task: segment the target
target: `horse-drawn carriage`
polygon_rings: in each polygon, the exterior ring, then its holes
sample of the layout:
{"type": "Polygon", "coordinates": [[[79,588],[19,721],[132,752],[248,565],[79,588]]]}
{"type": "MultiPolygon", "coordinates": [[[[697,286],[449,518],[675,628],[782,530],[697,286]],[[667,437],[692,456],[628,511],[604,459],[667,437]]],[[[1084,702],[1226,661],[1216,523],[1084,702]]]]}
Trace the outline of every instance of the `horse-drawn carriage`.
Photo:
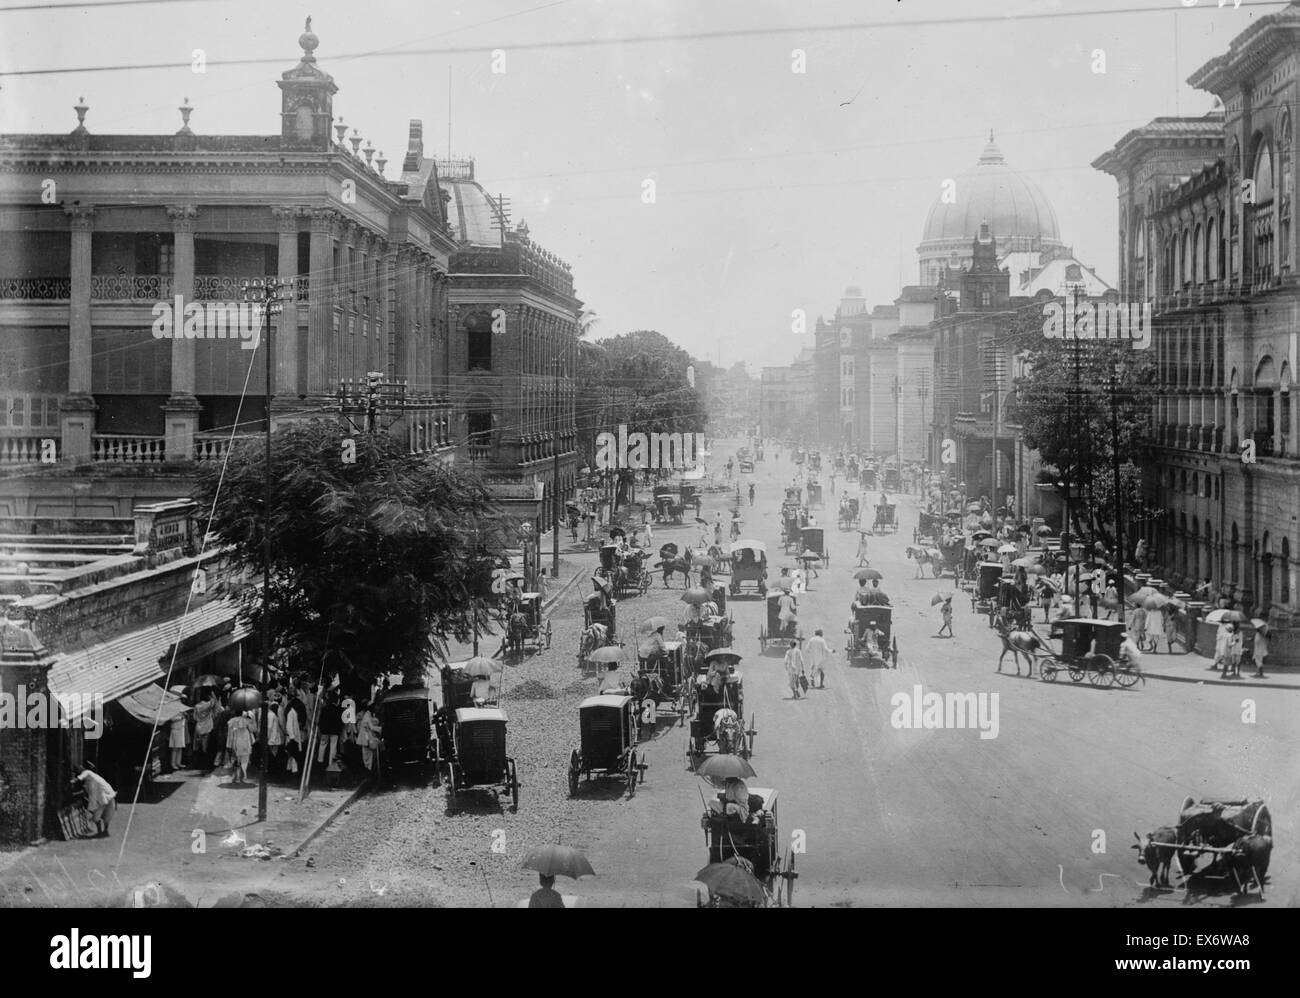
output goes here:
{"type": "Polygon", "coordinates": [[[884,532],[895,533],[898,528],[896,515],[897,511],[896,504],[890,503],[880,503],[875,506],[875,516],[872,528],[874,532],[884,532]]]}
{"type": "Polygon", "coordinates": [[[677,489],[680,497],[680,503],[683,509],[691,509],[698,518],[702,508],[702,500],[700,488],[697,482],[682,481],[677,489]]]}
{"type": "Polygon", "coordinates": [[[810,567],[813,560],[809,555],[815,555],[822,563],[824,567],[829,565],[829,553],[825,543],[824,529],[820,527],[804,527],[800,529],[799,544],[801,550],[800,559],[805,562],[806,567],[810,567]]]}
{"type": "Polygon", "coordinates": [[[814,481],[809,483],[807,487],[808,497],[807,506],[811,509],[816,509],[823,508],[823,486],[818,482],[814,481]]]}
{"type": "Polygon", "coordinates": [[[781,891],[781,881],[785,882],[787,899],[792,895],[793,881],[796,877],[793,853],[782,854],[777,812],[778,792],[770,788],[749,787],[748,819],[742,822],[737,815],[728,815],[722,792],[707,800],[701,821],[710,864],[734,863],[749,871],[769,895],[775,894],[778,904],[781,891]]]}
{"type": "Polygon", "coordinates": [[[795,486],[789,486],[784,489],[784,496],[783,505],[792,505],[796,507],[802,504],[802,488],[795,486]]]}
{"type": "Polygon", "coordinates": [[[513,810],[518,811],[519,783],[514,759],[506,755],[506,726],[508,718],[504,710],[496,707],[461,707],[453,709],[444,706],[446,725],[439,727],[438,757],[447,768],[449,793],[452,801],[467,788],[492,787],[498,796],[508,790],[511,794],[513,810]]]}
{"type": "Polygon", "coordinates": [[[993,614],[996,608],[999,590],[1004,567],[1001,563],[983,562],[978,564],[971,593],[972,611],[989,615],[990,622],[989,626],[993,627],[993,614]]]}
{"type": "Polygon", "coordinates": [[[384,693],[375,706],[382,729],[382,736],[379,754],[381,780],[386,783],[394,780],[399,769],[418,769],[422,775],[437,774],[437,743],[433,724],[429,689],[421,684],[417,686],[396,686],[384,693]]]}
{"type": "Polygon", "coordinates": [[[1125,688],[1134,686],[1141,677],[1140,668],[1121,651],[1125,636],[1125,625],[1118,621],[1087,618],[1075,618],[1054,621],[1049,637],[1061,639],[1061,651],[1043,662],[1040,668],[1040,678],[1045,681],[1055,681],[1061,670],[1066,670],[1073,682],[1081,682],[1086,675],[1094,686],[1103,687],[1117,684],[1125,688]]]}
{"type": "Polygon", "coordinates": [[[682,524],[685,506],[681,500],[678,492],[672,489],[662,487],[655,490],[654,497],[654,522],[662,524],[682,524]]]}
{"type": "MultiPolygon", "coordinates": [[[[768,644],[788,646],[794,644],[802,644],[802,637],[798,634],[797,620],[781,621],[780,599],[787,594],[784,590],[778,589],[766,594],[766,624],[760,628],[759,637],[760,649],[765,651],[768,644]]],[[[791,600],[796,598],[791,594],[791,600]]]]}
{"type": "Polygon", "coordinates": [[[551,621],[543,619],[542,610],[542,594],[530,592],[520,594],[516,607],[509,615],[502,650],[505,655],[521,655],[529,644],[537,651],[550,648],[552,635],[551,621]]]}
{"type": "Polygon", "coordinates": [[[860,488],[864,490],[875,490],[877,483],[877,474],[874,468],[867,467],[862,469],[858,476],[860,488]]]}
{"type": "Polygon", "coordinates": [[[731,666],[720,691],[709,680],[714,673],[694,676],[695,689],[691,701],[691,717],[689,735],[685,751],[688,768],[694,769],[698,757],[713,753],[724,754],[735,754],[747,759],[753,754],[753,739],[757,735],[751,718],[749,729],[745,728],[743,674],[731,666]]]}
{"type": "Polygon", "coordinates": [[[856,661],[865,661],[874,666],[878,663],[881,668],[889,667],[890,658],[897,669],[899,651],[896,638],[892,632],[892,607],[885,605],[864,605],[856,603],[852,607],[853,619],[846,628],[846,656],[851,665],[856,661]]]}
{"type": "Polygon", "coordinates": [[[782,510],[782,544],[784,553],[788,553],[799,545],[802,526],[806,519],[805,515],[800,508],[786,503],[782,510]]]}
{"type": "Polygon", "coordinates": [[[684,718],[687,712],[687,705],[691,695],[694,672],[686,656],[686,642],[665,639],[663,654],[650,659],[637,655],[637,676],[630,686],[639,716],[646,701],[653,701],[656,712],[663,704],[671,704],[670,708],[684,718]]]}
{"type": "Polygon", "coordinates": [[[1028,631],[1031,626],[1031,618],[1030,595],[1027,588],[1023,592],[1016,584],[1016,580],[1005,576],[999,578],[997,604],[992,616],[992,624],[995,628],[1022,631],[1028,631]]]}
{"type": "Polygon", "coordinates": [[[860,524],[860,500],[855,497],[842,497],[839,504],[838,525],[840,530],[847,530],[857,528],[860,524]]]}
{"type": "Polygon", "coordinates": [[[647,563],[650,556],[649,552],[639,549],[633,549],[623,555],[614,572],[613,585],[616,593],[644,594],[651,587],[651,575],[647,563]]]}
{"type": "Polygon", "coordinates": [[[753,583],[760,597],[766,594],[767,564],[766,546],[760,541],[749,539],[742,539],[730,545],[731,561],[731,574],[728,588],[732,597],[740,595],[744,583],[753,583]]]}
{"type": "Polygon", "coordinates": [[[925,542],[937,546],[943,538],[945,531],[945,524],[943,515],[922,510],[918,517],[918,524],[914,531],[913,540],[915,544],[925,542]]]}
{"type": "Polygon", "coordinates": [[[635,700],[628,695],[606,694],[586,698],[579,706],[580,746],[571,750],[568,771],[568,786],[570,797],[578,794],[580,776],[590,782],[593,773],[626,779],[629,797],[634,795],[638,779],[643,783],[646,764],[639,759],[635,747],[638,741],[638,727],[635,700]]]}

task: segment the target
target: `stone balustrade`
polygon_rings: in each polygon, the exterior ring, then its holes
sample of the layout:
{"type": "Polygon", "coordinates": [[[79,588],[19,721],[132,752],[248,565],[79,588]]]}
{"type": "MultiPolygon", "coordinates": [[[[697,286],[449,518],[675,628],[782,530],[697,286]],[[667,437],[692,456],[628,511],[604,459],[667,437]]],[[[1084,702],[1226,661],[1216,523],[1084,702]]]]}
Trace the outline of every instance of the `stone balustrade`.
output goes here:
{"type": "Polygon", "coordinates": [[[44,277],[30,278],[0,277],[0,300],[68,301],[71,296],[71,277],[44,277]]]}
{"type": "Polygon", "coordinates": [[[166,461],[165,436],[145,436],[106,434],[94,434],[92,438],[93,450],[92,460],[96,462],[120,464],[158,464],[166,461]]]}
{"type": "MultiPolygon", "coordinates": [[[[49,435],[35,436],[8,436],[0,437],[0,465],[31,464],[40,463],[43,439],[59,440],[58,433],[49,435]]],[[[58,446],[56,442],[56,456],[58,456],[58,446]]]]}
{"type": "Polygon", "coordinates": [[[91,299],[98,301],[158,301],[169,300],[173,294],[173,279],[171,275],[143,274],[134,275],[92,275],[91,280],[91,299]]]}

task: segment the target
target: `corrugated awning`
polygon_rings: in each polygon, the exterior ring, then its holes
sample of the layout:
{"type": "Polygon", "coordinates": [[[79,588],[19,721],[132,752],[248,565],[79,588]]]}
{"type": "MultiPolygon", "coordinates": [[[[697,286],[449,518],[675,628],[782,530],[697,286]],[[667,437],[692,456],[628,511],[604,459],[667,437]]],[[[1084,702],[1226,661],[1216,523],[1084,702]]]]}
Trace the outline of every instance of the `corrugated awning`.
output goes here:
{"type": "Polygon", "coordinates": [[[119,698],[118,703],[138,721],[152,726],[156,722],[159,726],[169,723],[188,709],[184,703],[181,696],[176,693],[164,691],[161,686],[154,684],[119,698]]]}
{"type": "Polygon", "coordinates": [[[106,704],[164,678],[170,663],[171,649],[178,643],[224,624],[230,625],[233,639],[237,607],[235,602],[224,600],[199,607],[183,619],[173,619],[62,655],[46,676],[49,689],[62,708],[69,724],[74,723],[89,711],[94,704],[106,704]]]}

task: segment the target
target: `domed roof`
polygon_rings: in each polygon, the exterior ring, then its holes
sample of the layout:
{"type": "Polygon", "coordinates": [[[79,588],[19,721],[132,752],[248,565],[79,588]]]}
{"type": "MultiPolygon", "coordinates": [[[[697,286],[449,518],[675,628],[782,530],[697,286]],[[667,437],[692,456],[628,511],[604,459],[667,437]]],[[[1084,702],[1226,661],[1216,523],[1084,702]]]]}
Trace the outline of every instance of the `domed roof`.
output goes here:
{"type": "Polygon", "coordinates": [[[990,132],[990,140],[974,168],[955,178],[955,203],[945,203],[941,194],[931,208],[925,227],[921,247],[943,241],[961,240],[968,243],[976,237],[981,223],[987,221],[1000,247],[1017,238],[1031,238],[1056,243],[1060,241],[1058,223],[1054,210],[1039,188],[1030,180],[1008,167],[990,132]]]}
{"type": "Polygon", "coordinates": [[[846,288],[843,295],[844,298],[863,298],[863,293],[860,287],[851,285],[846,288]]]}
{"type": "Polygon", "coordinates": [[[472,179],[445,179],[440,176],[439,181],[442,190],[451,196],[447,206],[449,222],[452,234],[457,242],[486,247],[501,245],[501,215],[499,207],[480,185],[472,179]]]}

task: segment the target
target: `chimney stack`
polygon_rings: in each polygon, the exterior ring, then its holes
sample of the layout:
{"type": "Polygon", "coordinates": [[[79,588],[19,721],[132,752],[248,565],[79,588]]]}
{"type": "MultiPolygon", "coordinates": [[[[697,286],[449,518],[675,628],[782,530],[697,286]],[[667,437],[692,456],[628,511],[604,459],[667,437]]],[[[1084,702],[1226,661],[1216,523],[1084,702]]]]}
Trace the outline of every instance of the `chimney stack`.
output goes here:
{"type": "Polygon", "coordinates": [[[409,125],[409,132],[408,149],[402,167],[403,172],[414,172],[419,170],[423,157],[423,129],[422,120],[412,119],[409,125]]]}

